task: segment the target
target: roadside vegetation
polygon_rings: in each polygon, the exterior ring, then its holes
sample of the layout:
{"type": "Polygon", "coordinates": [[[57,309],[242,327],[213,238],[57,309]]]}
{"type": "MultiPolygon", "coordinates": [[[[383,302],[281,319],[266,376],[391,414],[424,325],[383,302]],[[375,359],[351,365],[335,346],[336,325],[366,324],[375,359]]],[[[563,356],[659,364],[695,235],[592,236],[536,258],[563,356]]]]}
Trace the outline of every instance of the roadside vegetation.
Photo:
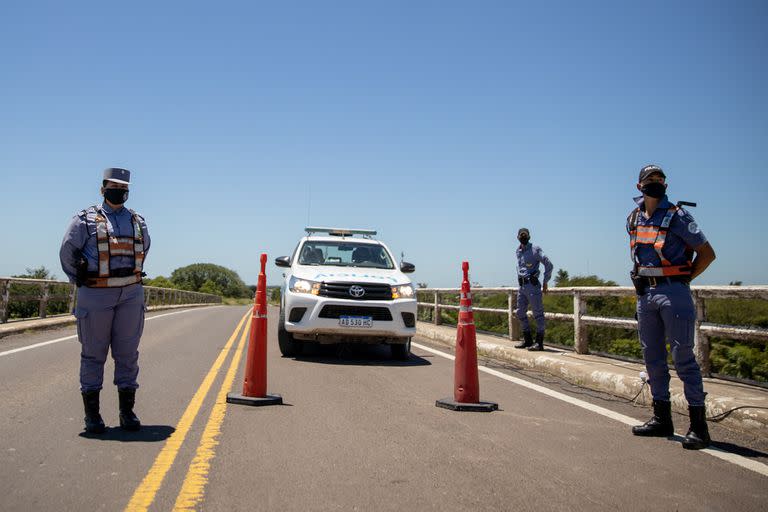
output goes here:
{"type": "MultiPolygon", "coordinates": [[[[256,286],[247,286],[235,271],[211,263],[198,263],[175,269],[170,277],[160,276],[144,280],[145,285],[210,293],[222,296],[223,305],[246,305],[252,304],[256,286]]],[[[712,368],[715,373],[762,382],[768,382],[768,344],[758,341],[752,342],[720,338],[710,338],[712,368]]],[[[768,302],[760,300],[708,299],[706,303],[707,321],[711,323],[768,328],[768,302]]],[[[640,360],[642,355],[636,331],[617,328],[590,326],[588,330],[590,352],[640,360]]],[[[40,286],[13,283],[10,290],[9,319],[38,317],[40,286]]],[[[588,297],[587,308],[590,315],[610,317],[633,318],[636,306],[635,297],[588,297]]],[[[548,321],[546,341],[566,347],[572,347],[574,335],[572,321],[548,321]]],[[[567,271],[560,269],[554,279],[556,287],[589,286],[618,286],[615,282],[602,279],[595,275],[570,277],[567,271]]],[[[475,321],[477,330],[502,335],[508,334],[507,316],[502,314],[475,312],[475,321]]],[[[47,315],[67,314],[69,285],[55,285],[49,291],[51,296],[60,298],[49,301],[47,315]]],[[[557,313],[573,313],[572,297],[548,295],[544,297],[545,311],[557,313]]],[[[478,294],[473,295],[474,306],[480,307],[507,309],[507,296],[503,294],[478,294]]],[[[25,273],[10,277],[56,280],[56,276],[45,267],[27,268],[25,273]]],[[[457,324],[457,312],[442,310],[441,315],[443,324],[457,324]]],[[[269,304],[279,304],[280,289],[275,287],[268,290],[269,304]]],[[[419,320],[432,322],[432,311],[428,308],[419,308],[419,320]]],[[[445,304],[459,304],[458,295],[450,296],[445,293],[440,301],[445,304]]],[[[432,295],[420,294],[419,302],[432,302],[432,295]]],[[[427,283],[418,283],[422,289],[427,283]]]]}
{"type": "MultiPolygon", "coordinates": [[[[170,277],[160,276],[144,279],[144,285],[206,293],[222,296],[222,304],[231,305],[243,305],[252,303],[256,286],[247,286],[235,271],[222,266],[208,263],[198,263],[175,269],[170,277]]],[[[39,316],[39,301],[41,290],[39,286],[32,284],[11,284],[8,319],[32,318],[39,316]]],[[[52,286],[49,291],[51,296],[67,297],[57,300],[48,301],[47,316],[68,313],[70,286],[62,284],[52,286]]],[[[25,274],[10,276],[16,278],[58,280],[57,276],[43,266],[36,268],[27,268],[25,274]]]]}

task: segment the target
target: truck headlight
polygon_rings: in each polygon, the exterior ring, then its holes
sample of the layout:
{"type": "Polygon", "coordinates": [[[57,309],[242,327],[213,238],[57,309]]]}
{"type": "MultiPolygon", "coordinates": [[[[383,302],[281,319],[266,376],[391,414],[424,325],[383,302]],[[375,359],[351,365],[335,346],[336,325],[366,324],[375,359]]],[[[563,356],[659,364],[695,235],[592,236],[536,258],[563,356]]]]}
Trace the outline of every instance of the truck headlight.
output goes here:
{"type": "Polygon", "coordinates": [[[412,285],[402,285],[398,286],[392,286],[392,299],[406,299],[414,297],[414,290],[412,285]]]}
{"type": "Polygon", "coordinates": [[[289,288],[291,292],[298,293],[303,293],[315,295],[318,295],[320,290],[320,283],[318,282],[307,280],[297,278],[292,276],[289,283],[289,288]]]}

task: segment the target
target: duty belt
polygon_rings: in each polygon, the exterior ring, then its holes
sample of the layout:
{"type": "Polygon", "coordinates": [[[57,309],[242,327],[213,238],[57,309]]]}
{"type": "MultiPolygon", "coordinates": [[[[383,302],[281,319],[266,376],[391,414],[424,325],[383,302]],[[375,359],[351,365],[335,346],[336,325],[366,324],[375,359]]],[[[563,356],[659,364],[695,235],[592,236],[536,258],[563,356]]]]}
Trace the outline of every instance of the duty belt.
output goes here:
{"type": "Polygon", "coordinates": [[[530,283],[535,285],[539,285],[539,283],[538,276],[532,276],[530,277],[518,277],[518,282],[520,286],[530,283]]]}
{"type": "Polygon", "coordinates": [[[654,288],[661,285],[666,284],[670,284],[675,282],[679,282],[688,283],[690,280],[690,276],[667,276],[663,277],[639,277],[640,281],[645,283],[649,287],[654,288]]]}

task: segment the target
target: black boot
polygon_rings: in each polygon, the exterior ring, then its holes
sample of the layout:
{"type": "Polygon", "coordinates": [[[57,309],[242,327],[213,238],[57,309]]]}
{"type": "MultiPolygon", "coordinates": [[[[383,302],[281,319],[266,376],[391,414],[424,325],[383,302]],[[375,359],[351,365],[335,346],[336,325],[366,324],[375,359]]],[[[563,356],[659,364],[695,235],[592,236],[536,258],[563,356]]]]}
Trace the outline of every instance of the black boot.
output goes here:
{"type": "Polygon", "coordinates": [[[705,406],[689,406],[690,427],[682,443],[684,449],[696,450],[705,448],[709,446],[711,441],[706,420],[705,406]]]}
{"type": "Polygon", "coordinates": [[[106,428],[103,420],[99,412],[99,390],[82,392],[85,414],[84,420],[85,424],[85,430],[87,433],[100,434],[104,433],[106,428]]]}
{"type": "Polygon", "coordinates": [[[637,436],[656,437],[671,437],[674,433],[674,428],[671,413],[671,402],[667,401],[660,401],[654,400],[653,403],[654,416],[643,425],[632,427],[632,433],[637,436]]]}
{"type": "Polygon", "coordinates": [[[544,337],[544,333],[543,331],[541,332],[537,332],[536,336],[535,345],[528,348],[529,351],[542,351],[544,350],[543,343],[544,337]]]}
{"type": "Polygon", "coordinates": [[[141,425],[139,420],[133,411],[133,408],[135,404],[135,389],[127,389],[118,389],[119,401],[119,408],[120,412],[119,417],[121,429],[122,428],[129,431],[136,431],[140,429],[141,425]]]}
{"type": "Polygon", "coordinates": [[[533,341],[532,334],[530,331],[523,331],[523,341],[515,346],[515,348],[521,349],[530,347],[533,345],[533,341]]]}

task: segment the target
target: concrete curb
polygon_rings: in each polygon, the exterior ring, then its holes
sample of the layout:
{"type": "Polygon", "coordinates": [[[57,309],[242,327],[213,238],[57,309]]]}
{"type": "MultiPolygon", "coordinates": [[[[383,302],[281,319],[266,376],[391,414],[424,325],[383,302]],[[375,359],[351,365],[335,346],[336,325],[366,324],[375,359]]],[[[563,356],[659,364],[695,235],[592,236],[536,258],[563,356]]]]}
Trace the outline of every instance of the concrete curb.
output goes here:
{"type": "MultiPolygon", "coordinates": [[[[22,333],[28,331],[36,331],[61,327],[74,324],[76,320],[73,315],[69,314],[57,315],[43,319],[19,320],[11,321],[0,325],[0,338],[14,334],[22,333]]],[[[202,303],[204,304],[195,304],[152,306],[148,307],[146,311],[155,311],[171,309],[178,309],[194,307],[217,306],[222,304],[202,303]]]]}
{"type": "MultiPolygon", "coordinates": [[[[546,352],[532,352],[513,348],[516,343],[504,338],[490,335],[477,334],[478,353],[483,356],[554,375],[574,384],[628,399],[632,399],[637,396],[636,402],[650,406],[652,399],[648,386],[644,388],[638,373],[645,369],[642,364],[626,362],[592,355],[581,355],[568,351],[546,347],[546,352]]],[[[715,379],[704,379],[705,390],[708,394],[706,401],[708,418],[717,416],[737,407],[746,407],[732,412],[721,421],[725,425],[761,437],[768,435],[768,389],[715,379]]],[[[417,334],[428,339],[453,347],[455,346],[456,326],[437,326],[423,322],[417,322],[417,334]]],[[[670,386],[672,404],[674,411],[688,415],[687,404],[684,396],[682,383],[673,371],[670,386]]]]}

